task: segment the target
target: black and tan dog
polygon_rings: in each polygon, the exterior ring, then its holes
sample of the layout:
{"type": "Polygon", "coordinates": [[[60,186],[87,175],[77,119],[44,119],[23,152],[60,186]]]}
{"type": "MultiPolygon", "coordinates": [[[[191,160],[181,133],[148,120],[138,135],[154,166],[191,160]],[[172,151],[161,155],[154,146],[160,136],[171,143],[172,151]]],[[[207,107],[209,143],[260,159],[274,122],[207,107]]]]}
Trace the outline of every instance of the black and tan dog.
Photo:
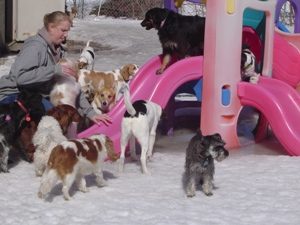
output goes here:
{"type": "Polygon", "coordinates": [[[203,192],[208,196],[212,196],[213,182],[213,178],[215,170],[214,160],[221,161],[227,157],[229,153],[225,148],[225,143],[221,137],[218,133],[211,135],[203,136],[200,130],[190,141],[186,151],[185,173],[184,175],[185,180],[184,184],[186,193],[189,198],[195,196],[195,192],[198,184],[201,184],[203,192]]]}
{"type": "Polygon", "coordinates": [[[179,60],[189,56],[194,56],[203,55],[204,43],[205,21],[205,17],[193,16],[187,16],[176,13],[167,9],[161,8],[152,8],[146,12],[144,20],[141,22],[141,26],[147,30],[154,29],[158,30],[158,34],[162,47],[162,51],[163,57],[161,66],[156,73],[159,74],[163,73],[163,72],[171,61],[172,57],[173,57],[179,60]]]}

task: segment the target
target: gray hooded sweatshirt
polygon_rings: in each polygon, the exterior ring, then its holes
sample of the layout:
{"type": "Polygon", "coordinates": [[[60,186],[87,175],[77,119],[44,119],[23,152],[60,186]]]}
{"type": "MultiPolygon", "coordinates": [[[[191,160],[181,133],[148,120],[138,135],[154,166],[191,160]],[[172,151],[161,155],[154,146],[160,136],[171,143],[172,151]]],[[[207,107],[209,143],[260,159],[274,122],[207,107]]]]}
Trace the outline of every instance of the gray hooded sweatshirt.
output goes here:
{"type": "MultiPolygon", "coordinates": [[[[31,37],[26,40],[21,50],[15,60],[8,75],[5,75],[0,78],[0,102],[9,95],[19,93],[19,88],[24,87],[30,88],[35,87],[31,90],[35,90],[48,97],[55,83],[54,75],[62,75],[62,71],[61,66],[57,63],[63,55],[63,48],[59,47],[57,51],[48,39],[48,34],[45,28],[42,28],[37,35],[31,37]]],[[[96,113],[81,91],[77,102],[79,112],[80,112],[90,118],[96,114],[96,113]]]]}

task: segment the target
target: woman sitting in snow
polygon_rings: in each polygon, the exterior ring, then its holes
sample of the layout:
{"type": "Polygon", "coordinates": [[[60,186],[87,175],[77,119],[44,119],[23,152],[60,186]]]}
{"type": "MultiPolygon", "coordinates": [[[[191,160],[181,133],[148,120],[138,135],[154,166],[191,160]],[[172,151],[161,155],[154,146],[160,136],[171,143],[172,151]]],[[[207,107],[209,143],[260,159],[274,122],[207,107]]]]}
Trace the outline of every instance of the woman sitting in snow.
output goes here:
{"type": "MultiPolygon", "coordinates": [[[[27,39],[25,42],[23,47],[14,62],[8,75],[2,76],[0,79],[0,104],[6,104],[15,101],[20,89],[24,89],[39,93],[44,96],[43,103],[46,110],[50,109],[52,106],[48,99],[49,94],[55,84],[54,75],[64,75],[75,76],[76,72],[69,66],[59,64],[58,61],[64,56],[64,50],[62,45],[66,40],[71,25],[71,21],[69,17],[66,13],[57,11],[44,15],[44,27],[38,31],[36,35],[27,39]]],[[[85,115],[98,125],[101,121],[106,125],[112,121],[109,116],[105,114],[97,114],[93,108],[81,92],[78,98],[78,109],[80,113],[85,115]]]]}

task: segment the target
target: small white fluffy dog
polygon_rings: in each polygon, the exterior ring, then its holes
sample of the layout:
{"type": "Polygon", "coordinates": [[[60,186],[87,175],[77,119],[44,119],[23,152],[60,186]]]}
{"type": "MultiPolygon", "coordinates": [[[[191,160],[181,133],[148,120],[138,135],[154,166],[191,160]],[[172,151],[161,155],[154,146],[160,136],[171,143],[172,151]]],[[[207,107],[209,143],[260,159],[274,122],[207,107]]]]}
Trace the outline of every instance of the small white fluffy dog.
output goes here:
{"type": "Polygon", "coordinates": [[[36,176],[42,176],[43,172],[45,171],[46,165],[50,155],[52,149],[58,144],[62,142],[67,140],[67,138],[63,135],[62,130],[57,120],[50,116],[44,116],[40,122],[38,128],[38,129],[33,138],[33,142],[35,147],[36,145],[36,150],[34,154],[34,163],[36,176]]]}
{"type": "Polygon", "coordinates": [[[102,134],[96,134],[87,138],[65,141],[55,147],[51,152],[47,165],[47,167],[42,177],[38,195],[40,198],[44,198],[50,192],[59,179],[63,182],[63,186],[62,190],[65,200],[70,200],[69,190],[75,180],[80,191],[87,192],[86,181],[84,177],[85,176],[93,173],[96,177],[96,182],[99,187],[105,186],[106,184],[103,175],[102,169],[104,161],[106,157],[114,161],[118,158],[114,151],[112,139],[102,134]]]}
{"type": "Polygon", "coordinates": [[[68,130],[68,128],[72,122],[79,122],[80,118],[81,118],[79,114],[76,109],[68,105],[59,105],[48,111],[47,115],[43,116],[41,120],[38,125],[37,130],[34,135],[32,141],[35,148],[34,157],[34,162],[35,172],[37,176],[42,176],[44,171],[52,149],[58,144],[68,139],[65,136],[68,130]]]}
{"type": "Polygon", "coordinates": [[[156,136],[156,129],[162,113],[162,108],[157,104],[153,102],[149,101],[140,100],[136,101],[132,104],[130,99],[130,95],[129,88],[128,84],[124,83],[121,90],[124,94],[124,98],[126,109],[127,110],[125,113],[121,123],[121,138],[120,142],[121,146],[121,151],[119,163],[119,169],[121,173],[124,169],[125,152],[129,139],[130,141],[131,153],[134,158],[135,154],[135,138],[141,146],[141,154],[140,158],[142,173],[147,174],[149,173],[146,164],[147,158],[150,158],[152,156],[153,148],[156,136]]]}
{"type": "Polygon", "coordinates": [[[79,69],[87,69],[94,70],[94,64],[95,54],[94,49],[90,46],[90,42],[92,42],[89,40],[86,45],[84,49],[83,49],[81,54],[78,60],[78,65],[79,69]]]}

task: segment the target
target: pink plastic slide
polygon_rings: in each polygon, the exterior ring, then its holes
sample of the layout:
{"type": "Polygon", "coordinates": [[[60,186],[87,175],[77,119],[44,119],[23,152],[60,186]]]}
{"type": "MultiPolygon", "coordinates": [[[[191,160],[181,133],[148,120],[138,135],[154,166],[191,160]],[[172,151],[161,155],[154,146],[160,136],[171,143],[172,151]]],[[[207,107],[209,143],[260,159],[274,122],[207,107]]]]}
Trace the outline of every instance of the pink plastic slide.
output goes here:
{"type": "Polygon", "coordinates": [[[274,133],[280,142],[285,148],[288,153],[293,156],[300,156],[300,128],[299,124],[300,108],[300,96],[295,89],[294,89],[289,85],[279,80],[262,76],[258,84],[253,84],[245,82],[240,82],[238,85],[238,94],[243,105],[249,105],[256,108],[262,112],[270,124],[274,133]]]}
{"type": "MultiPolygon", "coordinates": [[[[159,55],[149,60],[145,65],[141,67],[134,79],[132,80],[130,85],[131,99],[133,101],[141,99],[146,100],[150,100],[160,105],[163,109],[168,102],[169,99],[177,88],[188,81],[200,79],[202,76],[203,67],[202,69],[203,60],[203,56],[191,57],[178,61],[167,68],[162,75],[156,75],[156,70],[161,66],[161,59],[159,55]]],[[[84,131],[77,136],[82,137],[87,137],[93,134],[100,133],[108,135],[113,141],[116,152],[120,152],[120,137],[121,123],[125,110],[126,109],[122,98],[109,113],[113,122],[110,126],[100,125],[102,126],[95,125],[84,131]]]]}
{"type": "MultiPolygon", "coordinates": [[[[298,42],[294,36],[293,35],[294,45],[287,41],[288,39],[284,38],[282,33],[275,32],[274,37],[273,64],[273,78],[262,77],[257,85],[243,82],[238,84],[238,94],[243,105],[249,105],[255,107],[263,113],[265,118],[271,126],[274,133],[280,142],[285,148],[288,153],[293,156],[299,156],[300,154],[300,129],[299,123],[300,111],[300,95],[294,88],[300,79],[300,53],[296,47],[295,43],[300,42],[300,36],[298,35],[298,42]]],[[[263,124],[267,125],[266,120],[263,124]]]]}
{"type": "Polygon", "coordinates": [[[296,47],[299,52],[300,50],[300,34],[298,33],[290,33],[284,32],[280,30],[276,27],[275,26],[275,31],[277,35],[279,35],[283,38],[290,44],[296,47]]]}
{"type": "Polygon", "coordinates": [[[273,61],[273,66],[272,77],[283,81],[295,88],[300,82],[300,52],[298,48],[297,50],[296,44],[298,39],[299,47],[300,47],[300,34],[293,34],[293,35],[286,33],[282,33],[275,32],[274,37],[273,61]],[[291,39],[293,42],[291,43],[291,39]]]}

